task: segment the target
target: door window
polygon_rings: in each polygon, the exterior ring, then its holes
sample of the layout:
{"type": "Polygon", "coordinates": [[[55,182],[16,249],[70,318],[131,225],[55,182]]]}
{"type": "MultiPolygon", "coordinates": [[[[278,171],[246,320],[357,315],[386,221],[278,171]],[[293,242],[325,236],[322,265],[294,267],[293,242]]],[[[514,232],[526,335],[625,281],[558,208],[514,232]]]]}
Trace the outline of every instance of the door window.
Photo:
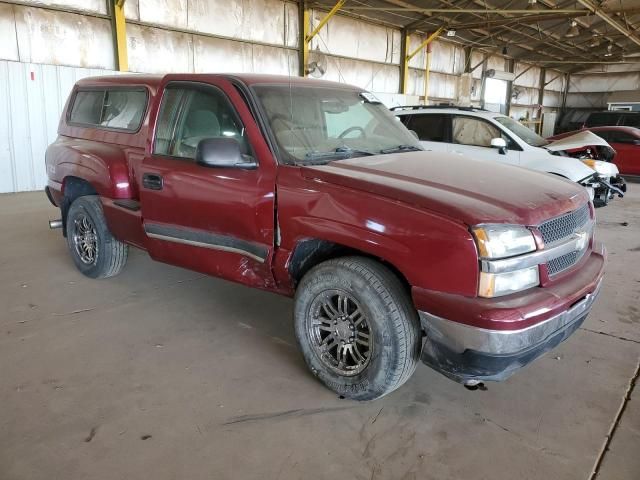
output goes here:
{"type": "Polygon", "coordinates": [[[408,128],[414,131],[418,134],[418,138],[422,141],[443,142],[447,142],[447,123],[449,117],[445,115],[429,114],[425,114],[421,115],[412,115],[409,123],[408,128]]]}
{"type": "Polygon", "coordinates": [[[632,144],[637,139],[632,135],[622,131],[608,131],[608,137],[607,141],[611,143],[621,143],[632,144]]]}
{"type": "Polygon", "coordinates": [[[165,89],[158,118],[154,148],[154,153],[158,154],[187,159],[195,159],[196,150],[200,141],[205,139],[226,137],[235,139],[240,143],[242,154],[247,154],[249,150],[245,129],[233,107],[223,92],[213,86],[191,86],[187,87],[170,85],[165,89]]]}
{"type": "Polygon", "coordinates": [[[630,126],[640,128],[640,113],[633,113],[629,114],[624,114],[622,120],[619,124],[626,126],[630,126]]]}
{"type": "Polygon", "coordinates": [[[611,137],[611,132],[607,130],[597,130],[595,131],[589,130],[604,140],[608,142],[611,142],[610,135],[611,137]]]}
{"type": "Polygon", "coordinates": [[[501,131],[495,126],[486,121],[477,118],[462,116],[457,116],[452,119],[452,139],[455,144],[486,147],[490,147],[492,138],[503,138],[501,131]]]}

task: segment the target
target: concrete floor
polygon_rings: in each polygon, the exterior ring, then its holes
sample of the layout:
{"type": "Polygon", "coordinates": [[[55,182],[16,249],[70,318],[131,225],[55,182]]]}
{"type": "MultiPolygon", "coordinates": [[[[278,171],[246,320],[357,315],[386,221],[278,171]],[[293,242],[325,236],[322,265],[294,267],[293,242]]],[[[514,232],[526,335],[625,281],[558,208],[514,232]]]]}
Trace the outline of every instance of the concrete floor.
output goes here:
{"type": "Polygon", "coordinates": [[[380,479],[589,479],[596,467],[598,479],[640,479],[640,391],[631,389],[639,365],[640,335],[640,185],[631,185],[627,198],[599,211],[598,236],[607,243],[611,257],[602,294],[584,327],[559,348],[502,384],[490,384],[487,391],[470,392],[423,366],[402,389],[379,401],[363,404],[338,399],[310,376],[294,344],[291,300],[151,261],[144,253],[134,251],[124,272],[117,278],[99,281],[83,278],[74,268],[59,231],[49,231],[46,221],[57,214],[41,193],[0,195],[0,480],[106,479],[380,479]]]}

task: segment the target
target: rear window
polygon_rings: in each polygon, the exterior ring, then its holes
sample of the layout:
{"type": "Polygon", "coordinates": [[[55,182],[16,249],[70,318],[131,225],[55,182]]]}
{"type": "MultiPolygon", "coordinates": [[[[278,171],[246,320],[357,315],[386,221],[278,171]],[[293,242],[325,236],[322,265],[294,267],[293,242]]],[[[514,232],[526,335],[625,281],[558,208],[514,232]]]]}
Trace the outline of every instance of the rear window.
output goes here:
{"type": "Polygon", "coordinates": [[[140,127],[147,104],[147,94],[145,89],[101,89],[79,90],[75,95],[68,120],[69,124],[88,126],[133,132],[137,131],[140,127]]]}

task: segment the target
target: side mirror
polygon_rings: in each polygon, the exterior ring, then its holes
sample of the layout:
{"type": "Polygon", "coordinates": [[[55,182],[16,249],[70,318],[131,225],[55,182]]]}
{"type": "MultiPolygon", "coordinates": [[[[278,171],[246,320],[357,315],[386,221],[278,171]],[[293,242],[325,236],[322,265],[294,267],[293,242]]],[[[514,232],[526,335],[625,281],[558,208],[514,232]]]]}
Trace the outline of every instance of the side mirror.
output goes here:
{"type": "Polygon", "coordinates": [[[230,168],[253,169],[257,168],[257,162],[252,159],[247,161],[247,157],[242,154],[239,142],[235,138],[216,137],[214,138],[207,138],[200,141],[197,145],[195,159],[197,164],[204,167],[215,168],[230,168]]]}
{"type": "Polygon", "coordinates": [[[634,145],[640,145],[640,139],[634,139],[631,143],[634,145]]]}
{"type": "Polygon", "coordinates": [[[502,138],[492,138],[490,144],[492,148],[494,148],[498,149],[499,153],[503,155],[506,155],[507,151],[507,145],[506,141],[502,138]]]}
{"type": "Polygon", "coordinates": [[[409,130],[410,133],[414,136],[416,140],[420,140],[419,137],[419,136],[416,131],[412,130],[409,130]]]}

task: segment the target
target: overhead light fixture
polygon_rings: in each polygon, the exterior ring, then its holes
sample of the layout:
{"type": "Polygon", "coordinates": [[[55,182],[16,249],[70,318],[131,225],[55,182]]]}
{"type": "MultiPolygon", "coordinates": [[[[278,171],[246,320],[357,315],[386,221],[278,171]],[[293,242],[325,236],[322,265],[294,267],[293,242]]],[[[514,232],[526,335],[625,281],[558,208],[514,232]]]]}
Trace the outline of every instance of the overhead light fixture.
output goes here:
{"type": "Polygon", "coordinates": [[[537,2],[537,0],[528,0],[528,4],[526,8],[526,10],[540,10],[541,8],[541,7],[537,2]]]}
{"type": "Polygon", "coordinates": [[[572,20],[570,26],[570,27],[565,34],[566,39],[567,38],[572,38],[576,37],[580,35],[580,31],[575,20],[572,20]]]}
{"type": "Polygon", "coordinates": [[[456,30],[449,30],[446,32],[446,36],[448,37],[452,37],[456,36],[456,30]]]}
{"type": "Polygon", "coordinates": [[[613,45],[611,42],[607,47],[607,52],[603,55],[606,57],[610,57],[614,54],[612,53],[613,49],[613,45]]]}

